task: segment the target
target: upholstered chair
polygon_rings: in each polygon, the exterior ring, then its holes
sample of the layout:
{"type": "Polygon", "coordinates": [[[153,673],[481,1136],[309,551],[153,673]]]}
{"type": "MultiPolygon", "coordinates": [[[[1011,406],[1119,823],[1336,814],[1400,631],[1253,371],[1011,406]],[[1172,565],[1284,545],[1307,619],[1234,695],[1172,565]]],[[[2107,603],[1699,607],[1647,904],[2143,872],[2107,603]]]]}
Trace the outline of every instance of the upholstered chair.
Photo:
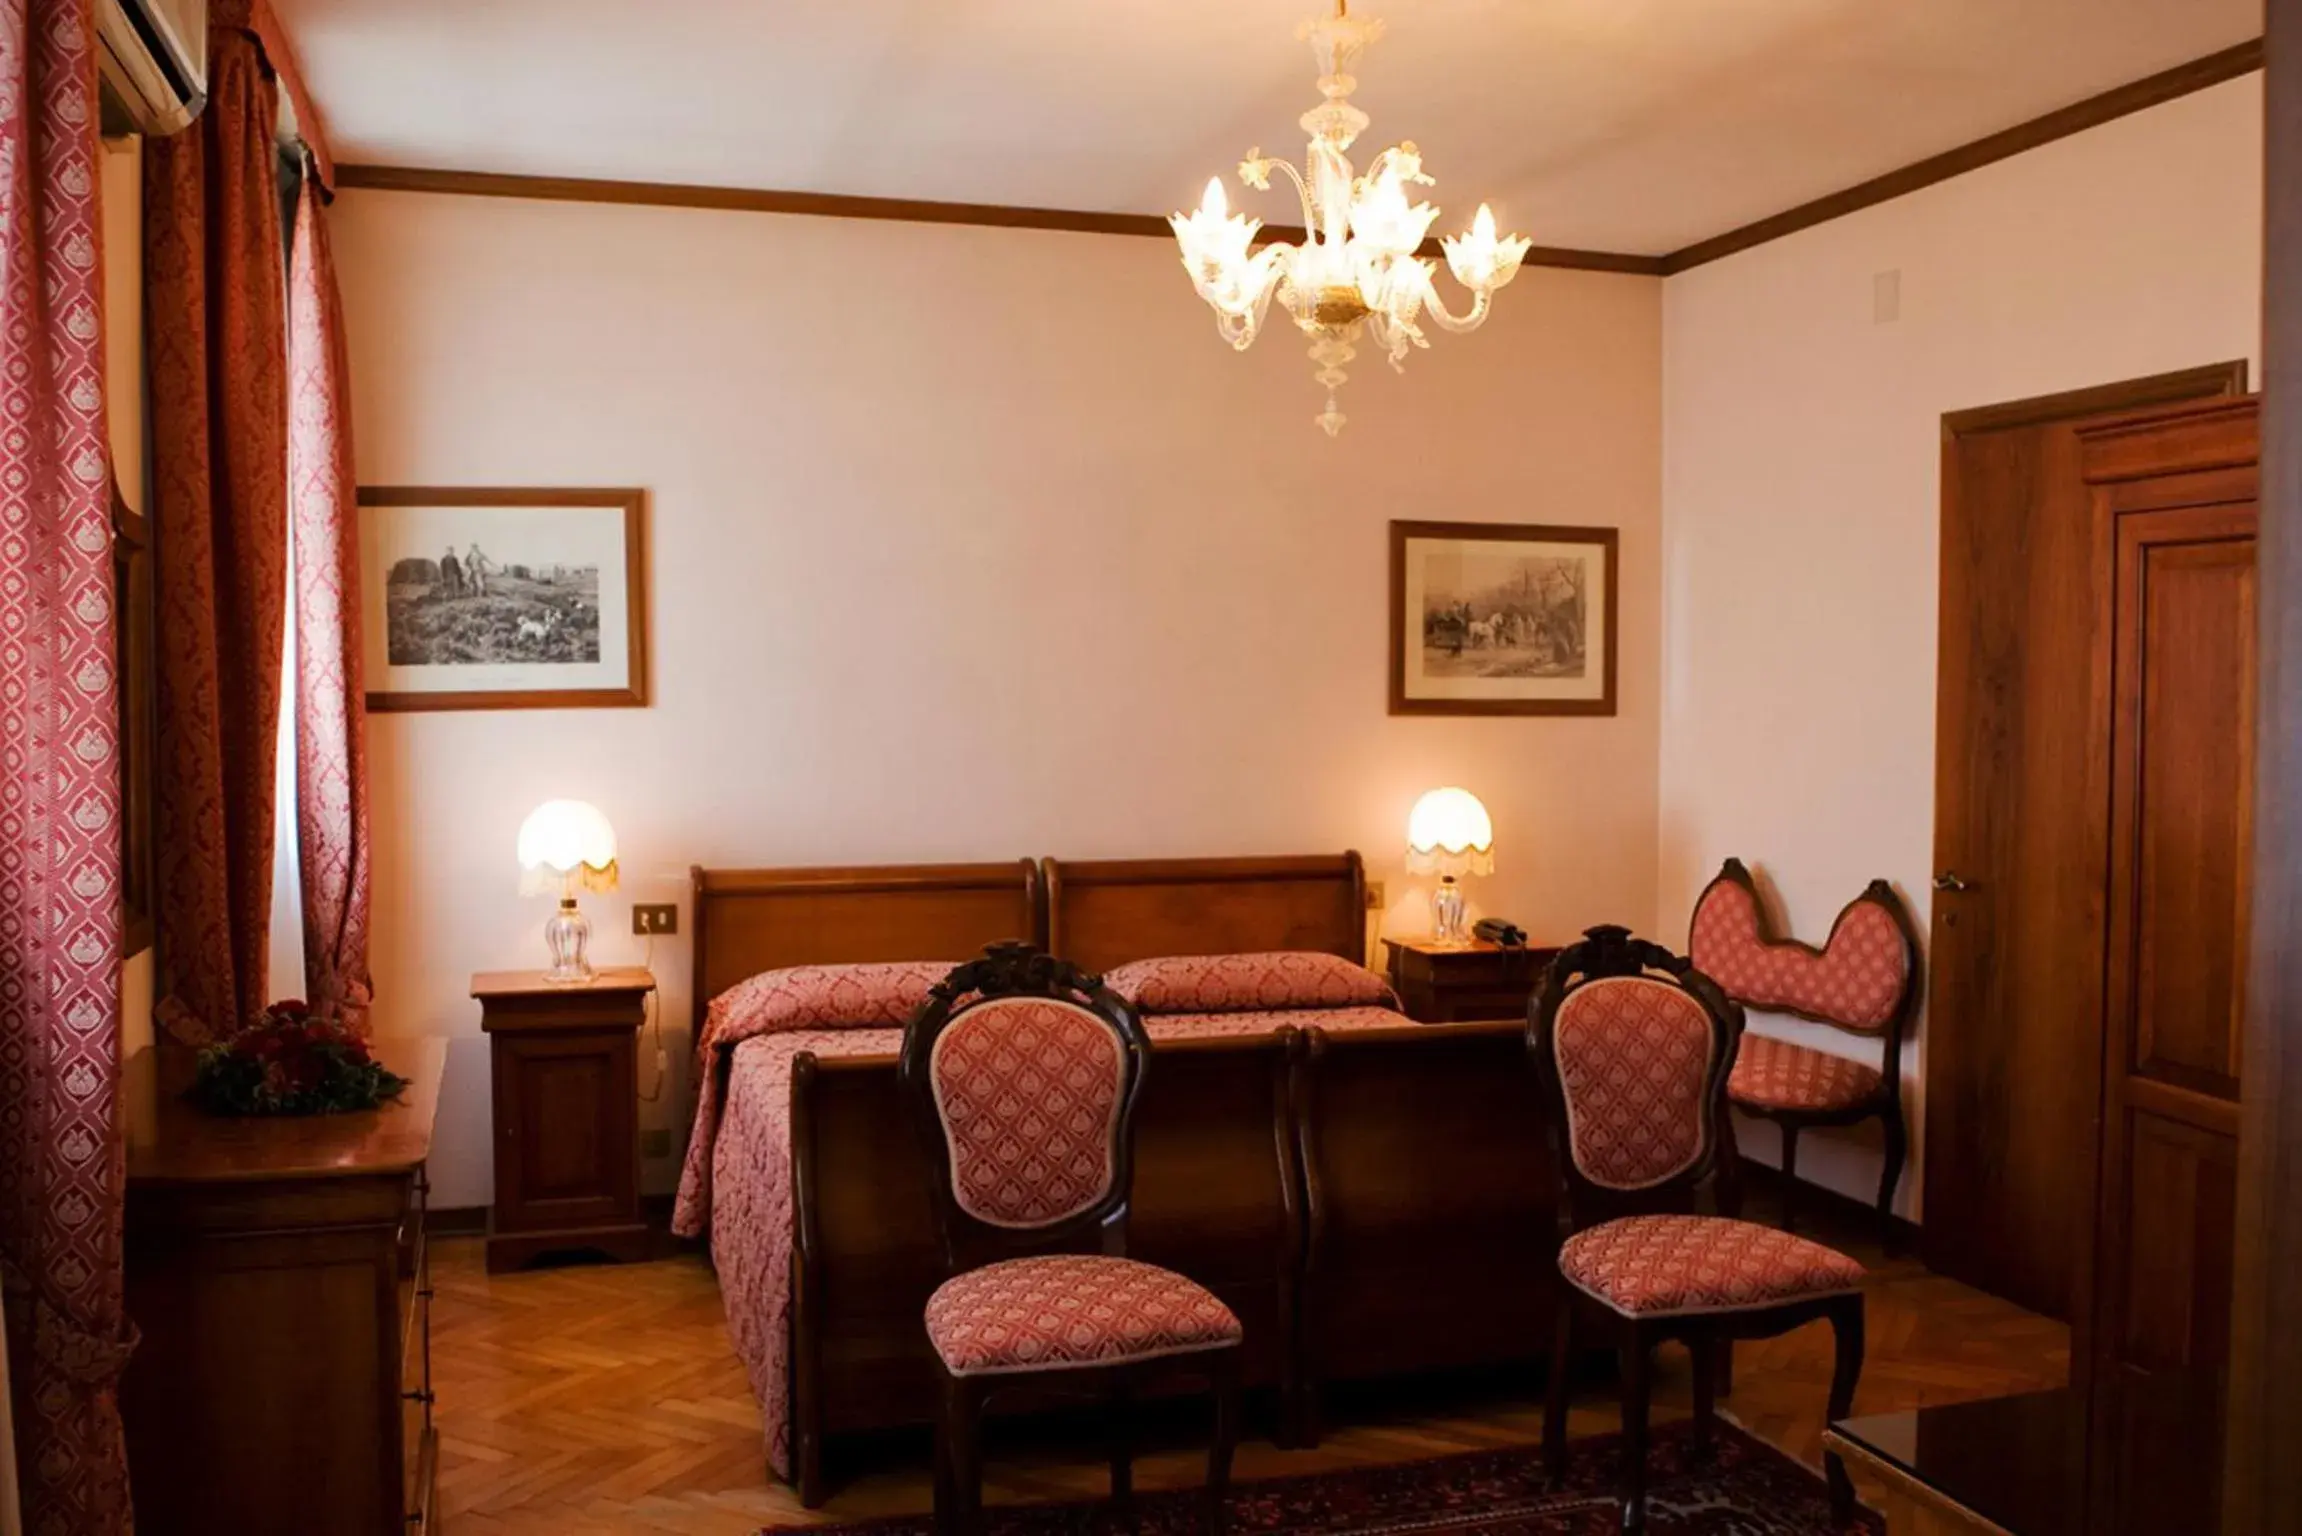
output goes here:
{"type": "Polygon", "coordinates": [[[1148,1039],[1134,1010],[1098,979],[1022,944],[995,946],[939,983],[907,1028],[899,1068],[936,1174],[932,1194],[948,1277],[927,1303],[924,1323],[938,1365],[943,1407],[937,1437],[935,1503],[938,1532],[972,1532],[980,1523],[980,1425],[986,1399],[1002,1391],[1095,1395],[1114,1401],[1118,1426],[1111,1457],[1112,1498],[1126,1509],[1133,1493],[1127,1406],[1155,1378],[1179,1374],[1205,1379],[1214,1389],[1215,1421],[1207,1484],[1208,1528],[1220,1532],[1236,1431],[1242,1327],[1228,1306],[1181,1274],[1125,1257],[1132,1170],[1132,1120],[1151,1057],[1148,1039]]]}
{"type": "Polygon", "coordinates": [[[1761,1035],[1747,1035],[1727,1087],[1734,1108],[1777,1125],[1781,1136],[1783,1187],[1781,1219],[1785,1230],[1795,1230],[1799,1135],[1806,1127],[1851,1125],[1875,1118],[1883,1125],[1883,1166],[1876,1206],[1885,1244],[1894,1246],[1893,1203],[1907,1157],[1907,1133],[1900,1082],[1903,1042],[1917,998],[1917,945],[1908,911],[1886,880],[1875,880],[1838,914],[1822,948],[1775,936],[1751,874],[1739,859],[1729,858],[1696,903],[1690,926],[1689,958],[1743,1007],[1790,1014],[1877,1043],[1881,1065],[1761,1035]]]}
{"type": "MultiPolygon", "coordinates": [[[[1553,1476],[1564,1472],[1569,1381],[1580,1313],[1605,1321],[1621,1354],[1624,1531],[1643,1531],[1651,1364],[1655,1345],[1669,1338],[1684,1341],[1694,1362],[1697,1452],[1710,1452],[1719,1372],[1733,1339],[1773,1337],[1817,1318],[1830,1319],[1838,1351],[1827,1407],[1833,1420],[1850,1412],[1864,1349],[1863,1268],[1834,1250],[1767,1226],[1741,1221],[1724,1089],[1744,1030],[1741,1009],[1688,961],[1615,927],[1601,927],[1557,957],[1530,1004],[1529,1043],[1563,1182],[1558,1297],[1545,1424],[1545,1458],[1553,1476]],[[1695,1214],[1696,1198],[1709,1185],[1718,1215],[1695,1214]]],[[[1836,1454],[1825,1458],[1834,1513],[1842,1524],[1854,1516],[1853,1487],[1836,1454]]]]}

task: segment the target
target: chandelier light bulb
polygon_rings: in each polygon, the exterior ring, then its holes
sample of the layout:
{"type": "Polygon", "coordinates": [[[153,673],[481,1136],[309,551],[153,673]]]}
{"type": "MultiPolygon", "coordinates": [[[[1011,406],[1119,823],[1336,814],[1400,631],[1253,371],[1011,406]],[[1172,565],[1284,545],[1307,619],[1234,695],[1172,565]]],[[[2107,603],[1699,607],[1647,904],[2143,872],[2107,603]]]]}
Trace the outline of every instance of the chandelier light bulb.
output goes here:
{"type": "Polygon", "coordinates": [[[1371,337],[1397,371],[1411,350],[1429,345],[1423,317],[1450,331],[1469,332],[1486,321],[1492,295],[1515,277],[1533,242],[1500,234],[1490,205],[1480,204],[1470,232],[1439,241],[1448,270],[1473,299],[1468,312],[1448,310],[1432,281],[1440,263],[1421,255],[1439,209],[1411,190],[1433,184],[1412,141],[1381,152],[1360,175],[1346,153],[1370,122],[1350,100],[1358,57],[1383,31],[1380,21],[1351,17],[1340,0],[1333,15],[1305,22],[1297,34],[1312,45],[1322,101],[1299,119],[1310,141],[1303,167],[1251,150],[1238,170],[1250,190],[1268,190],[1275,172],[1292,182],[1301,206],[1304,239],[1253,247],[1261,222],[1231,213],[1219,178],[1210,181],[1198,211],[1169,218],[1195,289],[1215,312],[1219,334],[1238,351],[1252,345],[1275,299],[1308,339],[1315,379],[1327,388],[1326,409],[1315,420],[1332,438],[1345,423],[1337,398],[1360,343],[1371,337]]]}

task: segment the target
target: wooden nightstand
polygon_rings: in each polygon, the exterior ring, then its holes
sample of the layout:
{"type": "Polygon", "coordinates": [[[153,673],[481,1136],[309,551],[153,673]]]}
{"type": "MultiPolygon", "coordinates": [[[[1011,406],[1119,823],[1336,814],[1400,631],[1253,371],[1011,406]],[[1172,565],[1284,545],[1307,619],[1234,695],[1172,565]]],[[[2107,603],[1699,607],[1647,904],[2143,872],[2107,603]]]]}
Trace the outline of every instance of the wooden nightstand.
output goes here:
{"type": "Polygon", "coordinates": [[[1463,946],[1441,946],[1426,941],[1385,939],[1389,955],[1389,978],[1410,1018],[1432,1023],[1477,1019],[1525,1018],[1533,991],[1558,951],[1554,946],[1509,949],[1479,940],[1463,946]]]}
{"type": "Polygon", "coordinates": [[[589,1251],[622,1261],[647,1257],[650,1237],[640,1208],[637,1040],[655,982],[650,972],[637,968],[602,970],[589,983],[549,984],[539,972],[482,973],[472,979],[472,994],[482,1005],[482,1027],[491,1039],[495,1188],[489,1223],[487,1265],[490,1272],[516,1268],[545,1253],[589,1251]]]}

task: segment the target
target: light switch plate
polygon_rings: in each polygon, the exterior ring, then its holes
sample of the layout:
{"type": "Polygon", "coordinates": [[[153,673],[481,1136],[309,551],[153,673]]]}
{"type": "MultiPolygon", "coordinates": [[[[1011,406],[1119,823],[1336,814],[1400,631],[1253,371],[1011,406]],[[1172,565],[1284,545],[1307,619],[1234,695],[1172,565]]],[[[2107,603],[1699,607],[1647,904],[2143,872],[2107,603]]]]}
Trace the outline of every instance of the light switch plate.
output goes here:
{"type": "Polygon", "coordinates": [[[632,933],[644,937],[661,937],[675,935],[678,931],[678,907],[676,903],[654,904],[635,904],[632,908],[632,933]]]}

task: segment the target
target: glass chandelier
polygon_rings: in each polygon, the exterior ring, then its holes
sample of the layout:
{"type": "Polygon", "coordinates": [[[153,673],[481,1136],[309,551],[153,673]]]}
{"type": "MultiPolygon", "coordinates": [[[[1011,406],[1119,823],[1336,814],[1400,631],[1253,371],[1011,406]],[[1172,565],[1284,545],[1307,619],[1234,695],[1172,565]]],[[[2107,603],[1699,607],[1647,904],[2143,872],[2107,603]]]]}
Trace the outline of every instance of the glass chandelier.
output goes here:
{"type": "Polygon", "coordinates": [[[1244,185],[1267,191],[1273,171],[1286,172],[1301,197],[1305,236],[1301,244],[1276,242],[1251,251],[1261,221],[1230,212],[1220,178],[1210,179],[1199,210],[1170,217],[1196,291],[1215,311],[1219,334],[1238,351],[1253,345],[1274,296],[1310,340],[1309,353],[1329,396],[1317,423],[1333,438],[1346,422],[1336,399],[1361,340],[1370,333],[1398,371],[1411,348],[1429,346],[1419,321],[1425,314],[1445,329],[1464,333],[1485,323],[1494,293],[1515,277],[1532,242],[1498,234],[1491,209],[1482,203],[1469,233],[1440,241],[1449,270],[1473,298],[1467,314],[1448,311],[1433,285],[1437,262],[1417,255],[1439,211],[1428,202],[1409,203],[1409,187],[1433,185],[1411,140],[1381,153],[1360,176],[1345,153],[1371,120],[1350,101],[1357,58],[1382,33],[1382,22],[1349,17],[1346,0],[1337,0],[1334,15],[1302,23],[1297,36],[1312,43],[1323,101],[1299,119],[1310,138],[1305,170],[1252,149],[1238,168],[1244,185]]]}

